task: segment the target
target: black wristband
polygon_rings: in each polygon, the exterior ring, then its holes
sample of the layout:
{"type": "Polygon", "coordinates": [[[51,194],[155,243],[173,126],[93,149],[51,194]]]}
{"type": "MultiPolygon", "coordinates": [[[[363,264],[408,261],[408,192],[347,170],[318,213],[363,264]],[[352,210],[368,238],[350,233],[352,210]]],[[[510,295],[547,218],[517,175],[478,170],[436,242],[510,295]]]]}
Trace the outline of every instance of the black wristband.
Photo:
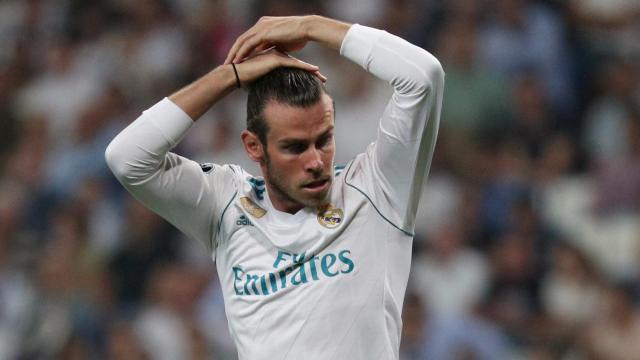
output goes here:
{"type": "Polygon", "coordinates": [[[236,80],[236,84],[237,88],[241,88],[241,84],[238,73],[236,67],[234,63],[231,63],[231,64],[233,68],[236,80]]]}

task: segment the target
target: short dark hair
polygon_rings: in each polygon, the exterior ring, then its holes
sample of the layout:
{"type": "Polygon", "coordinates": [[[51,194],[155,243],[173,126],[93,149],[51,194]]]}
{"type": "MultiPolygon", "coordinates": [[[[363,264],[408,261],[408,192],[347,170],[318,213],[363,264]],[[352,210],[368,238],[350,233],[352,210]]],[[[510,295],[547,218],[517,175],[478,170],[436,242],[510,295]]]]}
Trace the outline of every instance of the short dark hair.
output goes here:
{"type": "Polygon", "coordinates": [[[308,107],[314,105],[320,100],[323,93],[326,93],[323,83],[313,74],[305,70],[288,67],[280,67],[275,69],[251,83],[248,87],[247,114],[247,129],[257,135],[261,142],[266,146],[266,136],[269,129],[264,117],[263,112],[266,105],[271,100],[288,105],[298,107],[308,107]]]}

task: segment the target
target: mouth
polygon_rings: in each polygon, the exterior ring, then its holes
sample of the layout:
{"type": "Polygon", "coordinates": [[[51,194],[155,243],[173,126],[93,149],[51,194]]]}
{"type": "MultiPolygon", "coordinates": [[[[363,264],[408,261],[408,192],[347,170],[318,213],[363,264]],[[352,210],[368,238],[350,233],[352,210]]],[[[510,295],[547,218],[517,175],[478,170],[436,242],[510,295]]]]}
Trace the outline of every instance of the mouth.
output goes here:
{"type": "Polygon", "coordinates": [[[306,184],[302,186],[305,189],[312,192],[318,192],[322,191],[326,189],[330,183],[330,179],[326,178],[322,179],[320,179],[306,184]]]}

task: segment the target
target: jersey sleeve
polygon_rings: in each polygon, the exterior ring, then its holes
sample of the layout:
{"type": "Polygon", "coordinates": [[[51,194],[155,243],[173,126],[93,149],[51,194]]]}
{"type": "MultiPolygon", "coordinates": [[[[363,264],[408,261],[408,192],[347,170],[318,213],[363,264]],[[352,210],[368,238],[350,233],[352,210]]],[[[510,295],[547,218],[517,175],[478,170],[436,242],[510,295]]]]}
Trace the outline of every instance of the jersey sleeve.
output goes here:
{"type": "Polygon", "coordinates": [[[170,100],[165,98],[146,111],[112,140],[105,152],[107,164],[116,177],[133,196],[147,207],[168,221],[189,237],[203,243],[213,255],[216,244],[215,233],[221,209],[232,196],[234,186],[233,171],[229,166],[209,165],[205,168],[193,161],[169,151],[182,139],[193,123],[189,116],[170,100]]]}
{"type": "Polygon", "coordinates": [[[415,216],[423,183],[428,173],[436,141],[441,109],[444,81],[444,71],[438,60],[428,52],[398,37],[384,31],[354,24],[345,35],[340,51],[341,55],[358,64],[373,75],[389,83],[395,89],[380,120],[376,141],[367,148],[365,152],[354,159],[346,173],[345,181],[369,198],[380,214],[403,232],[412,233],[415,225],[415,216]]]}

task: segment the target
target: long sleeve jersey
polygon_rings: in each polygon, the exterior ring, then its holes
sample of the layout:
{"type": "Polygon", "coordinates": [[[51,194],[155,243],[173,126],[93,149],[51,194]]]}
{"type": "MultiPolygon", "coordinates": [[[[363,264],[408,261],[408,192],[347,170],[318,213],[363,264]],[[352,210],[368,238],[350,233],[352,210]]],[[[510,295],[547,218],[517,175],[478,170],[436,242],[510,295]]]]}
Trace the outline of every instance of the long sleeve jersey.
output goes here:
{"type": "Polygon", "coordinates": [[[240,359],[398,359],[402,325],[401,310],[409,274],[413,232],[420,190],[428,173],[437,135],[445,75],[438,61],[428,52],[384,31],[355,24],[350,27],[341,45],[340,54],[391,85],[394,92],[381,117],[376,140],[344,167],[336,167],[329,198],[330,204],[320,209],[304,208],[294,214],[282,213],[272,206],[263,177],[251,175],[236,165],[200,164],[170,152],[194,123],[182,110],[168,99],[164,99],[146,111],[114,139],[106,151],[107,162],[117,178],[133,196],[192,238],[204,244],[214,260],[221,283],[230,332],[237,346],[240,359]]]}

